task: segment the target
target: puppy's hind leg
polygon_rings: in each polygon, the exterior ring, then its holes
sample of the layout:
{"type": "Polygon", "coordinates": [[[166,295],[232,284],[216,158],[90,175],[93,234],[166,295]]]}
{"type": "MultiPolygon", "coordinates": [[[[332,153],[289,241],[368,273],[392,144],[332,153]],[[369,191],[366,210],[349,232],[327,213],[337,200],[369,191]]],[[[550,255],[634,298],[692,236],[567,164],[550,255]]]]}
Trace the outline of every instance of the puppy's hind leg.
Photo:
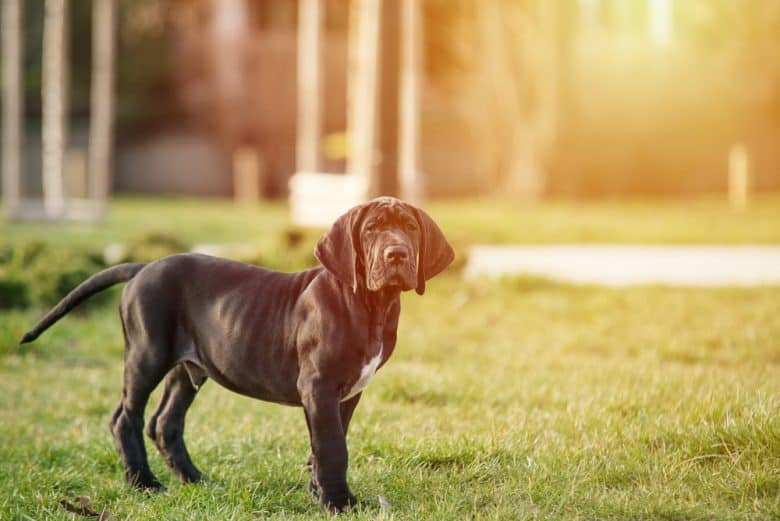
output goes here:
{"type": "Polygon", "coordinates": [[[125,478],[128,484],[139,489],[161,490],[165,487],[158,481],[149,468],[143,437],[143,413],[150,394],[159,383],[171,367],[171,353],[166,347],[150,343],[135,342],[132,338],[143,338],[148,341],[153,337],[147,334],[134,334],[123,312],[122,316],[126,342],[124,380],[121,400],[110,421],[109,426],[112,433],[125,470],[125,478]]]}
{"type": "Polygon", "coordinates": [[[154,442],[156,446],[180,481],[185,482],[198,482],[202,477],[201,473],[193,463],[188,453],[183,436],[186,412],[192,403],[199,388],[205,378],[200,379],[196,388],[189,374],[183,363],[173,368],[166,377],[163,396],[157,409],[148,423],[146,433],[154,442]]]}

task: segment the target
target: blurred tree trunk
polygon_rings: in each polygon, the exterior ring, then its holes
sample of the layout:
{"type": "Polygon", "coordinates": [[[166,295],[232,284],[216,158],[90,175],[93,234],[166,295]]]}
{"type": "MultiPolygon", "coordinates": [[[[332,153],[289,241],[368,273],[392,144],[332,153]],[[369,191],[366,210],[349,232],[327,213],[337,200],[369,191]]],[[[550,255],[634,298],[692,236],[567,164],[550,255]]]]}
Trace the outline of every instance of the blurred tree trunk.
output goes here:
{"type": "Polygon", "coordinates": [[[97,201],[103,202],[107,199],[110,187],[111,163],[113,136],[113,102],[114,98],[113,85],[115,54],[114,41],[116,13],[116,0],[93,0],[93,61],[91,95],[91,108],[88,171],[90,176],[89,195],[97,201]]]}
{"type": "Polygon", "coordinates": [[[216,126],[226,158],[226,164],[233,165],[235,151],[246,141],[245,110],[245,70],[246,50],[249,33],[248,11],[247,0],[210,0],[211,8],[211,34],[212,40],[207,48],[211,49],[211,65],[210,72],[214,90],[214,105],[216,126]]]}
{"type": "Polygon", "coordinates": [[[43,69],[42,96],[43,108],[42,139],[43,151],[42,164],[44,205],[47,216],[52,217],[62,216],[65,209],[64,170],[64,156],[67,143],[67,86],[68,80],[67,39],[68,4],[67,0],[46,0],[45,7],[43,38],[43,69]]]}
{"type": "Polygon", "coordinates": [[[2,188],[4,209],[7,216],[12,217],[20,203],[21,163],[21,154],[23,143],[24,92],[22,78],[23,49],[22,44],[22,0],[3,0],[2,9],[2,111],[3,115],[2,128],[2,188]]]}
{"type": "Polygon", "coordinates": [[[322,90],[321,86],[322,12],[322,0],[299,0],[297,78],[298,88],[296,170],[300,172],[319,172],[320,161],[319,148],[321,136],[322,105],[321,100],[322,90]]]}
{"type": "Polygon", "coordinates": [[[566,91],[570,28],[565,22],[570,6],[568,0],[542,0],[522,6],[505,0],[486,0],[473,7],[477,22],[478,52],[470,57],[477,69],[477,79],[471,87],[473,94],[482,100],[481,114],[472,112],[472,117],[481,118],[480,126],[484,127],[477,137],[477,150],[488,170],[493,173],[489,180],[493,189],[500,193],[534,201],[543,195],[546,183],[545,158],[559,131],[559,122],[566,91]]]}
{"type": "Polygon", "coordinates": [[[364,179],[368,186],[369,194],[374,193],[375,180],[374,165],[376,138],[377,61],[378,57],[380,0],[352,0],[350,6],[350,20],[349,24],[347,101],[348,105],[347,125],[348,129],[348,143],[347,170],[348,174],[364,179]]]}
{"type": "MultiPolygon", "coordinates": [[[[563,131],[561,115],[569,113],[569,78],[571,46],[570,2],[566,0],[546,0],[538,3],[538,55],[536,68],[530,70],[534,74],[530,79],[535,83],[533,106],[526,109],[526,118],[515,125],[509,163],[504,186],[505,191],[520,197],[533,200],[543,196],[547,182],[546,159],[553,144],[563,131]]],[[[520,78],[523,72],[515,70],[514,76],[520,78]]]]}
{"type": "Polygon", "coordinates": [[[380,80],[379,93],[379,164],[377,182],[374,188],[374,195],[398,195],[399,107],[399,81],[400,19],[400,3],[396,0],[383,0],[380,19],[381,28],[380,33],[381,49],[379,55],[380,80]]]}
{"type": "MultiPolygon", "coordinates": [[[[529,182],[522,177],[528,177],[528,171],[518,170],[520,159],[524,159],[530,151],[529,146],[521,153],[514,148],[528,139],[520,129],[528,126],[530,122],[521,120],[522,104],[520,97],[519,84],[515,69],[512,65],[511,51],[505,33],[505,15],[502,11],[503,0],[486,0],[476,10],[478,17],[478,30],[482,51],[477,59],[481,61],[486,74],[483,79],[487,82],[487,94],[492,106],[493,125],[497,127],[495,132],[491,132],[484,138],[497,140],[496,149],[491,155],[497,163],[493,169],[496,177],[492,187],[501,192],[505,191],[508,175],[518,185],[520,181],[529,182]]],[[[531,175],[536,176],[537,172],[533,170],[531,175]]]]}
{"type": "Polygon", "coordinates": [[[401,5],[401,47],[399,101],[400,106],[399,151],[399,192],[403,199],[416,204],[421,204],[424,190],[423,182],[419,170],[419,141],[420,104],[419,95],[422,67],[422,28],[420,6],[419,0],[402,0],[401,5]]]}

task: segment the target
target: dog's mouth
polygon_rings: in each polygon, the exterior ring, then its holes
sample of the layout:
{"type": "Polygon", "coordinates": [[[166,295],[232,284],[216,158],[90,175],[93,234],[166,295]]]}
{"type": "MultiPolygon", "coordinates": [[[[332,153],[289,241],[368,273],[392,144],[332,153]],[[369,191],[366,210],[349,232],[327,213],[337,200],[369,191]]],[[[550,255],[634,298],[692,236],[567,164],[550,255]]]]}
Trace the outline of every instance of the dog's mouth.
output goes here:
{"type": "Polygon", "coordinates": [[[397,272],[392,274],[387,278],[385,286],[398,287],[403,287],[406,281],[405,281],[403,276],[397,272]]]}
{"type": "Polygon", "coordinates": [[[416,271],[411,263],[407,263],[400,265],[394,264],[376,263],[375,269],[371,269],[367,278],[367,285],[369,290],[376,291],[386,287],[396,288],[405,291],[413,289],[416,285],[416,271]]]}

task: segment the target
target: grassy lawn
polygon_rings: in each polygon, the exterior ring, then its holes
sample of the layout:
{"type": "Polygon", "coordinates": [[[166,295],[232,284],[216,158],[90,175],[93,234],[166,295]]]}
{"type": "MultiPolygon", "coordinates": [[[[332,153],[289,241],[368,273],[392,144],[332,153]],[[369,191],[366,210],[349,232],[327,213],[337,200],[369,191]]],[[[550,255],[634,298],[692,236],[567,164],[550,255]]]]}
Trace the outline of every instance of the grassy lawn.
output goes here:
{"type": "MultiPolygon", "coordinates": [[[[780,243],[780,194],[756,197],[747,210],[742,212],[731,211],[723,198],[647,200],[642,199],[590,202],[555,201],[534,205],[498,200],[433,201],[427,208],[454,243],[462,245],[473,243],[710,243],[715,244],[780,243]]],[[[98,224],[9,224],[0,219],[0,241],[40,240],[55,244],[104,245],[134,237],[150,231],[170,231],[188,242],[248,242],[264,244],[275,239],[277,234],[290,228],[285,204],[269,203],[256,206],[236,206],[224,200],[212,200],[121,197],[113,202],[108,221],[98,224]]]]}
{"type": "MultiPolygon", "coordinates": [[[[466,284],[453,271],[431,282],[425,296],[404,295],[398,346],[393,358],[368,387],[350,428],[350,484],[364,504],[347,519],[778,519],[780,515],[780,288],[724,289],[574,287],[531,278],[466,284]],[[380,509],[378,495],[390,502],[390,510],[380,509]]],[[[151,467],[170,489],[166,495],[147,496],[126,489],[106,421],[120,397],[123,346],[114,304],[67,317],[27,350],[6,349],[0,360],[0,519],[73,519],[58,503],[87,495],[96,510],[107,509],[119,519],[327,519],[306,493],[307,434],[301,410],[241,398],[211,382],[205,384],[188,417],[187,441],[193,458],[208,477],[205,485],[179,486],[149,442],[151,467]]],[[[470,201],[433,203],[429,210],[460,249],[477,242],[780,243],[780,196],[760,198],[747,212],[735,214],[717,200],[575,203],[559,202],[525,207],[505,202],[470,201]]],[[[171,231],[191,242],[249,242],[272,249],[289,226],[283,204],[237,209],[226,203],[185,200],[119,199],[108,222],[100,225],[0,225],[0,238],[11,241],[33,240],[100,247],[153,229],[171,231]]],[[[40,316],[40,310],[0,313],[0,342],[11,342],[40,316]]],[[[313,246],[316,232],[304,238],[313,246]]]]}

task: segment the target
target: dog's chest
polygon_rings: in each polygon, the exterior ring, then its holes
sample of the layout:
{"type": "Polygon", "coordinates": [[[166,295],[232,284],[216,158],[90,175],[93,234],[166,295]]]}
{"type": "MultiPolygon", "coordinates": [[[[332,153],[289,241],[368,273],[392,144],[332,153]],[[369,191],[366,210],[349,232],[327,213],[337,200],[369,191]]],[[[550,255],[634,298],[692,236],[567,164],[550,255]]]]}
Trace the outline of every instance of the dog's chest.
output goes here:
{"type": "Polygon", "coordinates": [[[342,399],[343,402],[353,397],[364,390],[376,372],[382,360],[383,346],[381,342],[378,342],[378,352],[363,365],[357,380],[342,399]]]}

